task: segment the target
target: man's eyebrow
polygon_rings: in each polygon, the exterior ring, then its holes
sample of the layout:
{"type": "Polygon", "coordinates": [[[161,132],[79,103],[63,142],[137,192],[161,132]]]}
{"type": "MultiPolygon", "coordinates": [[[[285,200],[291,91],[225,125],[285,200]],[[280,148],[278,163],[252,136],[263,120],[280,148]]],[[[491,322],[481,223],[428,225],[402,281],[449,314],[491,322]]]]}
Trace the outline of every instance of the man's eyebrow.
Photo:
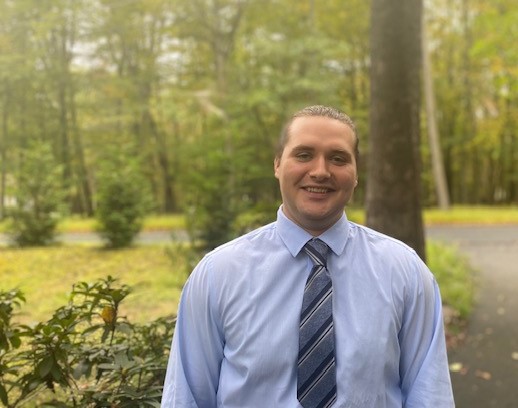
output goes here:
{"type": "Polygon", "coordinates": [[[335,153],[342,154],[344,155],[351,156],[351,152],[347,150],[343,149],[334,149],[330,152],[335,153]]]}
{"type": "Polygon", "coordinates": [[[294,151],[307,150],[315,150],[314,147],[306,145],[296,145],[298,146],[294,146],[292,150],[294,151]]]}
{"type": "MultiPolygon", "coordinates": [[[[295,152],[308,151],[315,151],[315,149],[313,146],[305,145],[298,145],[293,147],[291,151],[297,153],[295,152]]],[[[336,149],[331,149],[329,153],[332,154],[339,154],[344,155],[350,157],[352,156],[352,153],[346,149],[338,148],[334,148],[336,149]]]]}

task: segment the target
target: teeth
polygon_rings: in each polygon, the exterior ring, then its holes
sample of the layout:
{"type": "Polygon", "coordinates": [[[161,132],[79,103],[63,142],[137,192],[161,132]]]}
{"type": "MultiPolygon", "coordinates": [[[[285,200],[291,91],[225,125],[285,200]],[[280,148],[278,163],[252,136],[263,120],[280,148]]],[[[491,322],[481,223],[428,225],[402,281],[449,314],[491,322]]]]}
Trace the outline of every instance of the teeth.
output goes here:
{"type": "Polygon", "coordinates": [[[305,189],[309,192],[318,193],[325,193],[329,191],[327,190],[329,189],[325,188],[308,187],[305,189]]]}

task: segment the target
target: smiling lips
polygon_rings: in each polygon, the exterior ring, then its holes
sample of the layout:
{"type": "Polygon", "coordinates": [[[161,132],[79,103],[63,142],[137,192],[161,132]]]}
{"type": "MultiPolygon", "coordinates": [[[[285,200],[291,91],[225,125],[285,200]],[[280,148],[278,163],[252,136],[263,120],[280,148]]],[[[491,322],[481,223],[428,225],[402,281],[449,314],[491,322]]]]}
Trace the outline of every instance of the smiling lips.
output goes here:
{"type": "Polygon", "coordinates": [[[311,193],[316,193],[323,194],[328,193],[332,191],[332,189],[323,187],[304,187],[304,191],[305,190],[311,193]]]}

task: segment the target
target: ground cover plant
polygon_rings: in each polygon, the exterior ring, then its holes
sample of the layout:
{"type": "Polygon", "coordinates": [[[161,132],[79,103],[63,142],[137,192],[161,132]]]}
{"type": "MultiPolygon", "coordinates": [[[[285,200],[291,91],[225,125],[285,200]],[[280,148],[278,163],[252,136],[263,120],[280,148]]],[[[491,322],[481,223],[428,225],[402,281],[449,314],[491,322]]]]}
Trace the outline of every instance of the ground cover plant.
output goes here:
{"type": "Polygon", "coordinates": [[[170,342],[174,328],[174,316],[155,319],[147,323],[135,324],[121,314],[121,304],[131,292],[131,288],[110,277],[93,282],[79,282],[73,285],[70,300],[55,311],[50,319],[33,325],[21,325],[14,318],[18,308],[24,301],[24,295],[19,291],[0,292],[0,402],[8,408],[29,407],[159,407],[170,342]]]}

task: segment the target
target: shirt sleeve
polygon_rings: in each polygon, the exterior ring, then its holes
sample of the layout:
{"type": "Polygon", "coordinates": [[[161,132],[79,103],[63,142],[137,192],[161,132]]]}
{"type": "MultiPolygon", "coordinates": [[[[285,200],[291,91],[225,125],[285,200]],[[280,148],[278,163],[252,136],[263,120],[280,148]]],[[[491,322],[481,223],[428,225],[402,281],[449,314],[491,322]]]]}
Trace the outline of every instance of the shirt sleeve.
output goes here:
{"type": "Polygon", "coordinates": [[[447,408],[454,407],[454,403],[448,364],[442,310],[442,303],[439,288],[435,279],[424,263],[419,260],[417,264],[418,273],[414,275],[416,279],[414,288],[407,293],[407,297],[403,323],[400,334],[400,345],[401,349],[400,366],[401,389],[403,396],[403,408],[447,408]]]}
{"type": "Polygon", "coordinates": [[[219,375],[223,353],[224,340],[217,316],[217,312],[212,303],[210,275],[207,259],[203,259],[194,270],[183,289],[179,306],[177,321],[168,364],[161,405],[162,408],[212,408],[217,406],[216,398],[219,381],[219,375]]]}

